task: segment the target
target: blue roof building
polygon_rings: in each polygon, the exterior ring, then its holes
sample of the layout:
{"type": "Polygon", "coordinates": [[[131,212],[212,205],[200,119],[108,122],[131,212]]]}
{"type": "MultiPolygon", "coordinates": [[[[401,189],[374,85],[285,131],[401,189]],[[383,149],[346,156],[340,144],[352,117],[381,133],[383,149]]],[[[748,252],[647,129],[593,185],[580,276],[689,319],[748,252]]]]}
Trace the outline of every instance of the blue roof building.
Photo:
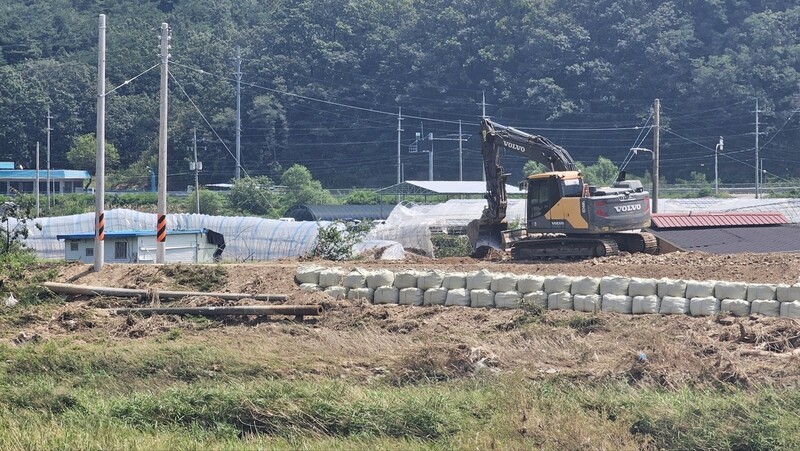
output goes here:
{"type": "MultiPolygon", "coordinates": [[[[83,193],[85,184],[92,178],[89,171],[52,169],[49,171],[40,169],[38,172],[40,193],[47,192],[48,171],[51,185],[51,192],[63,194],[68,193],[83,193]]],[[[29,169],[14,169],[14,162],[0,162],[0,194],[33,193],[38,171],[29,169]]]]}

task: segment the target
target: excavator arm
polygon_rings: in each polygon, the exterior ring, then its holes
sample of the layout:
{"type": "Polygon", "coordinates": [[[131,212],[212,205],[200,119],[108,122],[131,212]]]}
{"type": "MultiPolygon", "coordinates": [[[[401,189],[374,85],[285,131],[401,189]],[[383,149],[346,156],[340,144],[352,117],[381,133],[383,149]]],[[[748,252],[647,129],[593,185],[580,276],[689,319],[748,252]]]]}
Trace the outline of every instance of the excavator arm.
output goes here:
{"type": "Polygon", "coordinates": [[[480,256],[491,248],[502,249],[502,232],[507,229],[506,214],[508,200],[506,190],[506,180],[508,176],[501,164],[500,159],[502,149],[543,164],[553,171],[572,171],[577,170],[574,160],[566,150],[541,136],[529,134],[494,122],[484,117],[481,122],[482,153],[486,183],[486,191],[484,196],[488,203],[480,219],[472,222],[468,228],[468,233],[475,255],[480,256]]]}

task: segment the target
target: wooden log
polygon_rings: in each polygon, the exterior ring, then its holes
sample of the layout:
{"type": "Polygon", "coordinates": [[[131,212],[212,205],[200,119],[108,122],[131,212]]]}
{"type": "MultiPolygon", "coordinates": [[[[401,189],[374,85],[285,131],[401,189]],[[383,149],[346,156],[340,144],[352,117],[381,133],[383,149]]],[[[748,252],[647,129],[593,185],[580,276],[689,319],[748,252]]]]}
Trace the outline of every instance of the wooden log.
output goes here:
{"type": "Polygon", "coordinates": [[[112,313],[119,314],[141,314],[145,315],[158,314],[183,315],[213,316],[230,315],[293,315],[299,317],[308,315],[315,316],[322,314],[322,307],[318,305],[276,305],[272,306],[216,306],[194,307],[162,307],[140,308],[127,308],[109,309],[112,313]]]}
{"type": "Polygon", "coordinates": [[[178,299],[189,296],[210,296],[225,300],[230,300],[253,299],[263,301],[284,301],[288,299],[288,295],[264,294],[230,293],[209,292],[156,290],[133,289],[80,285],[51,282],[46,282],[41,285],[55,293],[94,296],[107,296],[130,297],[147,298],[153,295],[158,295],[159,299],[178,299]]]}

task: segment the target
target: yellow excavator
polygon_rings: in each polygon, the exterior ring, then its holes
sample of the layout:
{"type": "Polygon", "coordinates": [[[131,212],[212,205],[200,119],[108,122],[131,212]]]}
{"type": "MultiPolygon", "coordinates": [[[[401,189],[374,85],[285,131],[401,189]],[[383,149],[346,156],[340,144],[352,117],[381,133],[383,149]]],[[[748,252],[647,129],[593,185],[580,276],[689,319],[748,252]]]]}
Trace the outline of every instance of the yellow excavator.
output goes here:
{"type": "Polygon", "coordinates": [[[510,250],[513,260],[529,260],[549,258],[586,258],[613,255],[623,252],[640,253],[657,253],[657,241],[655,235],[641,230],[650,225],[650,202],[649,195],[638,180],[624,180],[624,172],[611,187],[598,187],[589,185],[578,170],[572,157],[565,149],[538,135],[533,135],[483,118],[480,126],[486,186],[485,197],[488,203],[480,218],[469,222],[468,233],[475,257],[485,256],[491,249],[510,250]],[[500,164],[501,150],[520,155],[545,165],[550,171],[532,175],[527,178],[526,224],[523,229],[508,231],[506,181],[509,175],[500,164]]]}

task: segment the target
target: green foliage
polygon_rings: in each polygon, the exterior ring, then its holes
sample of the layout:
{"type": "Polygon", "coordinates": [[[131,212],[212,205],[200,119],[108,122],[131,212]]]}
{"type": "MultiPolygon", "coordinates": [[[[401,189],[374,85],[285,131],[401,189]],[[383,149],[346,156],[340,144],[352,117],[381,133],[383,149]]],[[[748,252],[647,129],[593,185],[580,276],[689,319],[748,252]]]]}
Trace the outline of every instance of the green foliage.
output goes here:
{"type": "Polygon", "coordinates": [[[434,255],[438,258],[461,256],[468,256],[473,252],[467,235],[451,235],[437,234],[431,236],[431,240],[434,250],[434,255]]]}
{"type": "Polygon", "coordinates": [[[278,203],[274,190],[273,191],[274,184],[271,179],[265,176],[257,177],[245,177],[234,181],[229,197],[230,204],[233,209],[242,213],[276,218],[280,216],[277,209],[278,203]]]}
{"type": "Polygon", "coordinates": [[[618,168],[611,160],[601,156],[594,165],[585,166],[579,163],[577,165],[583,175],[586,182],[592,185],[599,186],[610,186],[616,179],[618,168]]]}
{"type": "Polygon", "coordinates": [[[343,203],[349,205],[372,205],[381,203],[381,199],[379,195],[373,191],[365,190],[354,190],[344,199],[343,203]]]}
{"type": "Polygon", "coordinates": [[[220,265],[192,265],[176,264],[174,265],[165,265],[163,269],[165,275],[173,280],[179,287],[183,287],[197,291],[213,291],[221,286],[225,281],[227,274],[226,268],[220,265]]]}
{"type": "Polygon", "coordinates": [[[344,224],[340,222],[333,222],[325,226],[320,226],[318,229],[317,243],[313,255],[320,258],[337,261],[346,260],[351,260],[354,256],[354,246],[362,241],[370,226],[363,223],[353,227],[348,227],[344,224]]]}
{"type": "MultiPolygon", "coordinates": [[[[86,170],[94,174],[96,167],[97,138],[92,134],[84,134],[75,138],[72,146],[67,153],[67,160],[73,169],[86,170]]],[[[105,148],[105,156],[106,168],[112,169],[118,164],[120,159],[119,152],[113,144],[106,143],[105,148]]]]}
{"type": "Polygon", "coordinates": [[[293,165],[282,174],[281,182],[285,187],[285,192],[283,198],[284,204],[288,207],[299,204],[324,205],[337,203],[335,199],[327,190],[323,189],[320,181],[314,180],[311,173],[306,167],[299,165],[293,165]]]}
{"type": "Polygon", "coordinates": [[[21,254],[26,254],[26,249],[23,240],[29,236],[29,223],[32,223],[34,227],[41,229],[41,225],[34,222],[31,216],[31,206],[27,205],[23,207],[13,202],[5,202],[0,207],[0,259],[8,257],[12,259],[21,254]]]}
{"type": "Polygon", "coordinates": [[[532,160],[528,160],[525,164],[523,168],[523,173],[526,177],[535,174],[547,172],[551,170],[543,164],[532,160]]]}
{"type": "MultiPolygon", "coordinates": [[[[207,190],[202,188],[199,191],[199,200],[200,214],[215,215],[225,215],[228,211],[228,197],[221,193],[207,190]]],[[[196,212],[196,203],[197,201],[195,192],[191,192],[183,200],[182,205],[184,210],[192,213],[196,212]]]]}

